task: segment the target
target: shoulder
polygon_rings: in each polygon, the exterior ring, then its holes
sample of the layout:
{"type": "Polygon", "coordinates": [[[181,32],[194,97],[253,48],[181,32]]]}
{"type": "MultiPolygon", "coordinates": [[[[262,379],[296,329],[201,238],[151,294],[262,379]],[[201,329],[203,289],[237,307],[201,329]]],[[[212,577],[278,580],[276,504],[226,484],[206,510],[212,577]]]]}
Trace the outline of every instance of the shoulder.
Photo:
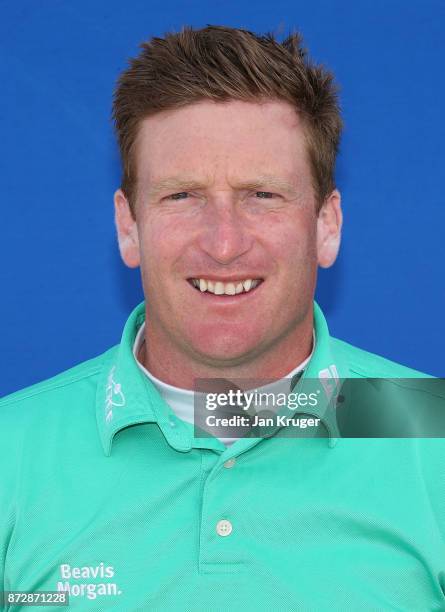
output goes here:
{"type": "Polygon", "coordinates": [[[35,462],[39,463],[45,453],[54,453],[63,456],[66,448],[75,443],[84,444],[96,435],[96,400],[98,384],[107,356],[118,347],[113,348],[94,358],[81,363],[53,377],[8,395],[0,400],[0,468],[4,481],[0,490],[0,515],[4,510],[4,506],[12,502],[5,499],[3,494],[20,486],[23,480],[21,475],[38,474],[40,468],[34,467],[35,462]]]}
{"type": "Polygon", "coordinates": [[[430,378],[431,376],[409,367],[393,361],[374,353],[369,352],[336,338],[331,338],[332,347],[334,354],[339,356],[342,361],[346,364],[352,376],[368,378],[430,378]]]}
{"type": "Polygon", "coordinates": [[[347,379],[343,381],[342,390],[343,401],[342,408],[336,414],[342,437],[373,438],[438,438],[445,439],[445,379],[433,377],[427,374],[356,347],[338,339],[332,339],[335,353],[345,366],[344,371],[350,371],[347,379]],[[359,410],[350,410],[351,406],[357,406],[359,410]]]}
{"type": "Polygon", "coordinates": [[[0,420],[4,421],[10,415],[16,423],[21,420],[24,415],[29,415],[37,409],[39,416],[50,411],[56,401],[60,409],[69,402],[70,398],[75,398],[85,394],[94,394],[97,380],[107,356],[116,351],[117,346],[96,357],[83,362],[50,378],[15,392],[0,399],[0,420]]]}
{"type": "MultiPolygon", "coordinates": [[[[0,488],[0,532],[5,533],[4,520],[7,527],[14,524],[17,514],[17,509],[23,506],[22,498],[26,496],[30,481],[47,477],[53,478],[58,465],[70,460],[74,453],[96,452],[101,446],[96,433],[96,397],[99,380],[108,355],[112,356],[117,347],[113,347],[101,355],[81,363],[53,377],[8,395],[0,400],[0,472],[2,476],[2,484],[0,488]]],[[[0,558],[2,543],[0,536],[0,558]]]]}

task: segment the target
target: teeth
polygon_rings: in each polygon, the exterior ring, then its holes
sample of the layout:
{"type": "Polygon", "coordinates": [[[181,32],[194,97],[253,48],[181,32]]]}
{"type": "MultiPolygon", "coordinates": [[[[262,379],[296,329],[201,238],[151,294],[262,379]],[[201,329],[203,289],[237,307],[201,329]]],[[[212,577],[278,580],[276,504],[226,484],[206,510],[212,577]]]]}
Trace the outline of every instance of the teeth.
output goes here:
{"type": "Polygon", "coordinates": [[[221,295],[224,294],[225,290],[224,283],[220,282],[216,282],[215,285],[214,289],[214,293],[217,295],[221,295]]]}
{"type": "Polygon", "coordinates": [[[243,292],[248,292],[254,288],[260,283],[260,279],[247,279],[241,282],[235,283],[230,282],[228,283],[224,283],[220,281],[213,281],[199,278],[197,279],[192,279],[192,284],[202,292],[209,292],[218,295],[232,295],[239,294],[243,292]]]}

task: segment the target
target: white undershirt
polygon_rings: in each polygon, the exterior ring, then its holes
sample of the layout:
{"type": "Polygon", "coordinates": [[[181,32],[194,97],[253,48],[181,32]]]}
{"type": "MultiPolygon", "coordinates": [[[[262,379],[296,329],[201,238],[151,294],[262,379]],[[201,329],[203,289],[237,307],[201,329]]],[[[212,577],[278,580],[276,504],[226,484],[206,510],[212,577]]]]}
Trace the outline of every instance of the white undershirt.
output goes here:
{"type": "MultiPolygon", "coordinates": [[[[145,340],[144,335],[145,321],[138,331],[133,348],[133,354],[136,362],[141,371],[149,378],[165,401],[171,408],[177,417],[192,424],[194,423],[194,391],[177,387],[164,382],[157,378],[140,363],[137,357],[142,346],[145,340]]],[[[313,341],[311,354],[301,363],[283,378],[292,378],[306,366],[310,360],[313,354],[315,346],[315,331],[313,331],[313,341]]],[[[274,382],[257,388],[258,393],[269,393],[277,391],[277,385],[280,385],[281,381],[274,382]]],[[[219,437],[219,440],[228,446],[234,442],[239,438],[231,438],[219,437]]]]}

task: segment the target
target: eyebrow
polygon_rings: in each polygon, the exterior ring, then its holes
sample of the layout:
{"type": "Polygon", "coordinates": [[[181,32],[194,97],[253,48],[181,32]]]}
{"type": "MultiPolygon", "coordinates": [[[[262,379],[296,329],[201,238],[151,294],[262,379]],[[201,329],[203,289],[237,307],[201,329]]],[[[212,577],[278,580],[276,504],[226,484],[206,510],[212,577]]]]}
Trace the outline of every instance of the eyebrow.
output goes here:
{"type": "MultiPolygon", "coordinates": [[[[203,189],[207,187],[205,183],[192,179],[186,176],[171,176],[154,183],[148,188],[149,196],[154,197],[164,191],[179,189],[203,189]]],[[[234,186],[235,190],[258,189],[268,187],[291,193],[296,193],[296,186],[281,178],[271,175],[261,175],[255,178],[236,183],[234,186]]]]}

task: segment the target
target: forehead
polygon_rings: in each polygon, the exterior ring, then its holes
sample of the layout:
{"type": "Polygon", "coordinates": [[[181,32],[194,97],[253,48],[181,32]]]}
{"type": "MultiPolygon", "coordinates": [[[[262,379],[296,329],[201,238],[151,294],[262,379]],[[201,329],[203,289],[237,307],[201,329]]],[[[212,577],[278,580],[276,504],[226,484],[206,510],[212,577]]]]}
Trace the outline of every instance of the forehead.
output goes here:
{"type": "Polygon", "coordinates": [[[246,174],[267,175],[277,176],[285,180],[297,175],[306,175],[309,171],[306,150],[305,130],[301,118],[289,103],[281,101],[270,101],[262,103],[234,101],[219,103],[203,101],[176,110],[159,113],[143,120],[140,125],[135,144],[135,157],[138,182],[151,183],[181,173],[189,177],[217,179],[223,176],[247,178],[246,174]]]}

